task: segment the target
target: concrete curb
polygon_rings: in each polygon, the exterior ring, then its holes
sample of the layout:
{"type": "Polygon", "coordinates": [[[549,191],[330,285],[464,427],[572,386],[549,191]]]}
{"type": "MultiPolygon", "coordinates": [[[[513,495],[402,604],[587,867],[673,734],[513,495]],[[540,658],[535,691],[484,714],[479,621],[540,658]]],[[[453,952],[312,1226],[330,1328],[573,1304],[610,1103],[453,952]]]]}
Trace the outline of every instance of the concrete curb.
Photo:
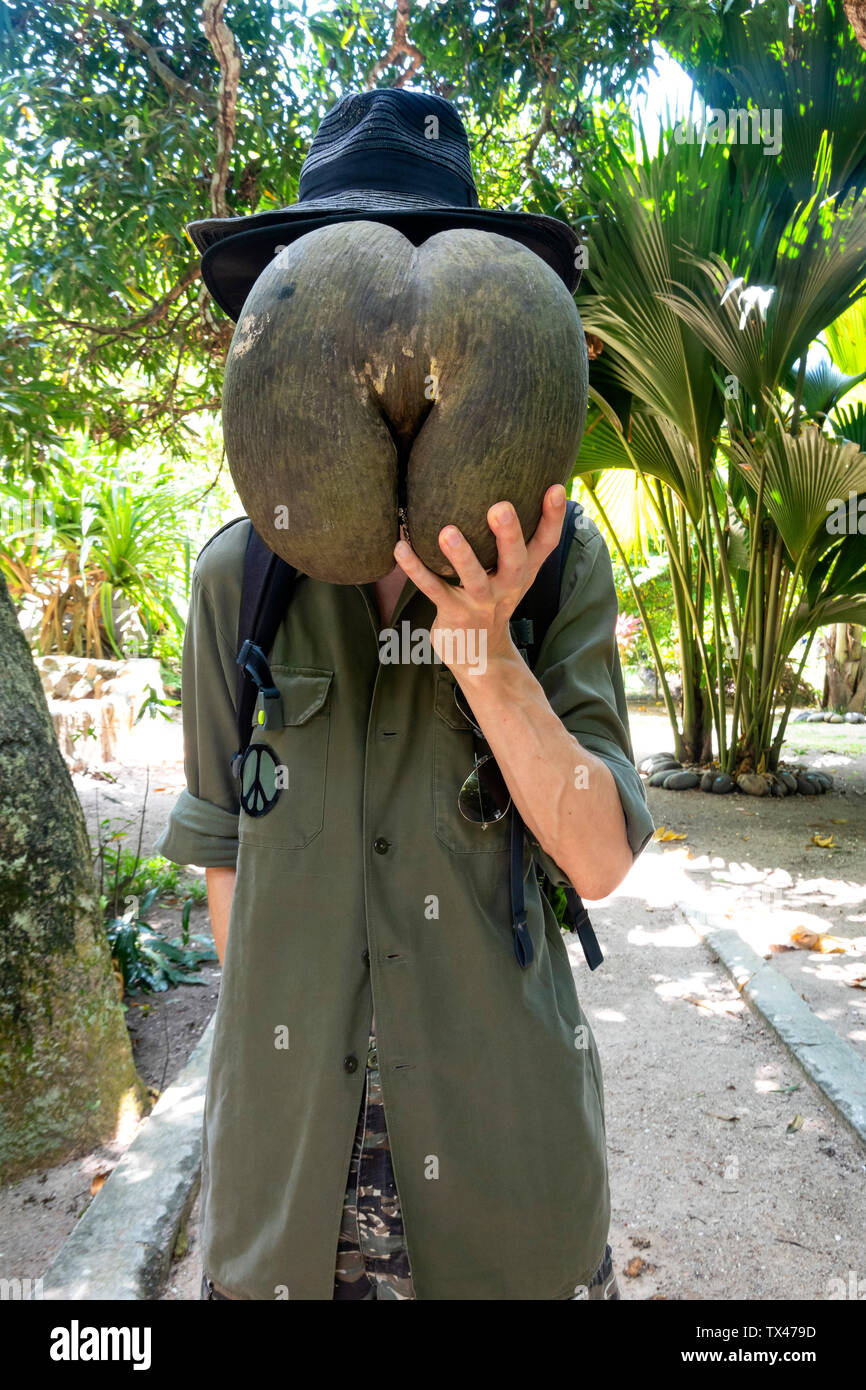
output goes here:
{"type": "Polygon", "coordinates": [[[177,1234],[194,1201],[200,1182],[201,1132],[208,1067],[214,1030],[212,1017],[180,1075],[164,1093],[104,1185],[96,1195],[44,1276],[43,1298],[55,1300],[153,1300],[159,1295],[168,1273],[177,1234]]]}
{"type": "Polygon", "coordinates": [[[716,953],[743,996],[770,1027],[803,1070],[821,1090],[834,1110],[862,1142],[866,1144],[866,1061],[822,1019],[818,1018],[787,980],[742,940],[737,931],[716,924],[710,914],[685,908],[683,914],[701,939],[716,953]]]}

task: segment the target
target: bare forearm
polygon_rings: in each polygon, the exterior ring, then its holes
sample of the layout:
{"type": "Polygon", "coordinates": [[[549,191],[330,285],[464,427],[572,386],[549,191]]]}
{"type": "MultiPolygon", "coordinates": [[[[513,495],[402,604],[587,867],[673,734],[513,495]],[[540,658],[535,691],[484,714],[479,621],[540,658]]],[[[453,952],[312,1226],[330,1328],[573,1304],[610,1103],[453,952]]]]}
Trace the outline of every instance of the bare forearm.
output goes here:
{"type": "Polygon", "coordinates": [[[237,871],[233,868],[206,868],[206,877],[209,911],[215,946],[220,963],[223,965],[227,940],[230,913],[237,871]]]}
{"type": "Polygon", "coordinates": [[[607,765],[569,733],[551,708],[543,689],[515,648],[513,654],[490,661],[484,674],[458,674],[458,679],[501,770],[518,811],[540,845],[563,870],[580,896],[596,901],[612,892],[633,865],[633,854],[627,838],[625,818],[616,783],[607,765]]]}

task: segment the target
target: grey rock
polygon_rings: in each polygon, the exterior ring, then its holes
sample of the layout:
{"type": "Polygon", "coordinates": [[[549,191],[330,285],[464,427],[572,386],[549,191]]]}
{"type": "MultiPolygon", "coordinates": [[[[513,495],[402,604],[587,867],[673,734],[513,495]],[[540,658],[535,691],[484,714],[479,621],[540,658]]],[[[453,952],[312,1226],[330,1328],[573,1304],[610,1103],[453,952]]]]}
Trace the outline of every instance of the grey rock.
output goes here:
{"type": "Polygon", "coordinates": [[[855,711],[847,711],[844,716],[844,721],[853,724],[861,724],[866,722],[866,715],[855,711]]]}
{"type": "Polygon", "coordinates": [[[806,722],[809,717],[809,711],[801,711],[791,719],[790,723],[795,723],[806,722]]]}
{"type": "Polygon", "coordinates": [[[777,775],[785,785],[790,793],[796,793],[798,789],[797,775],[787,771],[781,771],[777,775]]]}
{"type": "Polygon", "coordinates": [[[779,798],[787,796],[789,792],[788,788],[785,783],[780,780],[774,780],[771,786],[771,794],[775,797],[779,798]]]}
{"type": "Polygon", "coordinates": [[[742,773],[737,779],[737,784],[740,790],[747,794],[755,796],[764,796],[769,794],[769,785],[764,777],[755,773],[742,773]]]}
{"type": "Polygon", "coordinates": [[[655,787],[663,786],[666,779],[675,769],[664,768],[651,774],[648,780],[648,786],[655,787]]]}
{"type": "Polygon", "coordinates": [[[811,796],[820,794],[823,790],[819,782],[807,774],[802,774],[797,776],[797,789],[799,794],[811,796]]]}
{"type": "Polygon", "coordinates": [[[836,724],[845,723],[844,716],[838,713],[832,713],[827,716],[826,722],[836,724]]]}
{"type": "Polygon", "coordinates": [[[726,794],[734,791],[736,784],[733,778],[726,772],[720,772],[715,774],[711,790],[715,794],[726,794]]]}
{"type": "Polygon", "coordinates": [[[648,770],[651,774],[664,769],[671,770],[676,770],[681,768],[682,764],[676,759],[672,757],[667,757],[654,759],[648,770]]]}
{"type": "Polygon", "coordinates": [[[671,752],[663,752],[650,755],[643,759],[639,765],[639,770],[645,772],[657,771],[662,762],[677,763],[676,755],[671,752]]]}
{"type": "Polygon", "coordinates": [[[825,722],[825,712],[809,713],[806,723],[807,722],[825,722]]]}
{"type": "Polygon", "coordinates": [[[666,789],[677,790],[683,790],[692,788],[698,786],[700,780],[697,774],[688,770],[670,772],[663,784],[666,789]]]}
{"type": "Polygon", "coordinates": [[[829,774],[822,770],[811,770],[808,775],[812,778],[818,781],[821,786],[827,791],[832,790],[833,784],[832,778],[829,774]]]}
{"type": "Polygon", "coordinates": [[[708,793],[713,790],[713,783],[717,774],[713,771],[707,771],[701,776],[700,785],[701,790],[708,793]]]}

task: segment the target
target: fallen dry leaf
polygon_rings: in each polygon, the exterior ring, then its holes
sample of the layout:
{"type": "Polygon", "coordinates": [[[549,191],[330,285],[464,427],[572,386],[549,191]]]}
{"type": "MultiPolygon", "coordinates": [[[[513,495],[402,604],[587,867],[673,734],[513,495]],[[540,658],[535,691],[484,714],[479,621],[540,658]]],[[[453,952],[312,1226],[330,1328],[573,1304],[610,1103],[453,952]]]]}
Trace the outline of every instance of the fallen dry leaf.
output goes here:
{"type": "Polygon", "coordinates": [[[708,1010],[712,1011],[712,1006],[709,1000],[699,998],[691,994],[687,994],[682,996],[683,1001],[708,1010]]]}
{"type": "Polygon", "coordinates": [[[792,1121],[787,1125],[787,1132],[796,1132],[803,1126],[803,1118],[801,1114],[797,1113],[792,1121]]]}
{"type": "Polygon", "coordinates": [[[816,832],[811,838],[811,843],[819,847],[826,848],[836,847],[834,842],[834,838],[832,833],[828,836],[824,837],[816,832]]]}
{"type": "Polygon", "coordinates": [[[778,944],[774,943],[769,946],[770,953],[776,954],[793,951],[797,948],[794,945],[786,943],[782,944],[778,944]]]}
{"type": "Polygon", "coordinates": [[[791,942],[799,948],[824,954],[839,953],[846,953],[848,942],[827,933],[819,933],[803,927],[793,929],[790,938],[791,942]]]}
{"type": "Polygon", "coordinates": [[[677,833],[671,830],[667,830],[663,825],[658,827],[654,833],[653,838],[653,842],[665,841],[682,840],[687,838],[687,833],[677,833]]]}
{"type": "Polygon", "coordinates": [[[848,818],[831,818],[831,823],[836,824],[848,824],[848,818]]]}
{"type": "Polygon", "coordinates": [[[737,1115],[725,1115],[714,1112],[704,1112],[707,1116],[716,1118],[728,1122],[737,1122],[741,1118],[737,1115]]]}
{"type": "Polygon", "coordinates": [[[624,1272],[627,1278],[637,1278],[645,1272],[654,1272],[655,1267],[651,1265],[640,1256],[634,1256],[625,1267],[624,1272]]]}
{"type": "Polygon", "coordinates": [[[866,976],[859,976],[854,979],[848,981],[849,987],[866,990],[866,976]]]}
{"type": "Polygon", "coordinates": [[[95,1173],[90,1185],[90,1191],[91,1195],[95,1195],[101,1188],[112,1171],[111,1169],[95,1173]]]}

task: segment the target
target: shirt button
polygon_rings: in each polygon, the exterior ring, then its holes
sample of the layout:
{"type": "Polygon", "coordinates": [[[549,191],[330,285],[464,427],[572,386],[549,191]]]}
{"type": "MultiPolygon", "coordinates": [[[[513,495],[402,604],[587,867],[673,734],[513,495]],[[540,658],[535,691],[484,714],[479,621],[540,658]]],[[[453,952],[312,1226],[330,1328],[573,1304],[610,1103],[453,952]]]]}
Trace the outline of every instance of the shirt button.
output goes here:
{"type": "Polygon", "coordinates": [[[345,1071],[349,1073],[356,1071],[359,1062],[355,1056],[350,1054],[344,1058],[343,1066],[345,1071]]]}
{"type": "Polygon", "coordinates": [[[377,853],[382,854],[386,853],[389,847],[389,843],[386,838],[379,836],[373,843],[373,847],[377,853]]]}
{"type": "Polygon", "coordinates": [[[369,966],[370,958],[369,950],[365,948],[362,953],[362,959],[365,965],[369,966]]]}

